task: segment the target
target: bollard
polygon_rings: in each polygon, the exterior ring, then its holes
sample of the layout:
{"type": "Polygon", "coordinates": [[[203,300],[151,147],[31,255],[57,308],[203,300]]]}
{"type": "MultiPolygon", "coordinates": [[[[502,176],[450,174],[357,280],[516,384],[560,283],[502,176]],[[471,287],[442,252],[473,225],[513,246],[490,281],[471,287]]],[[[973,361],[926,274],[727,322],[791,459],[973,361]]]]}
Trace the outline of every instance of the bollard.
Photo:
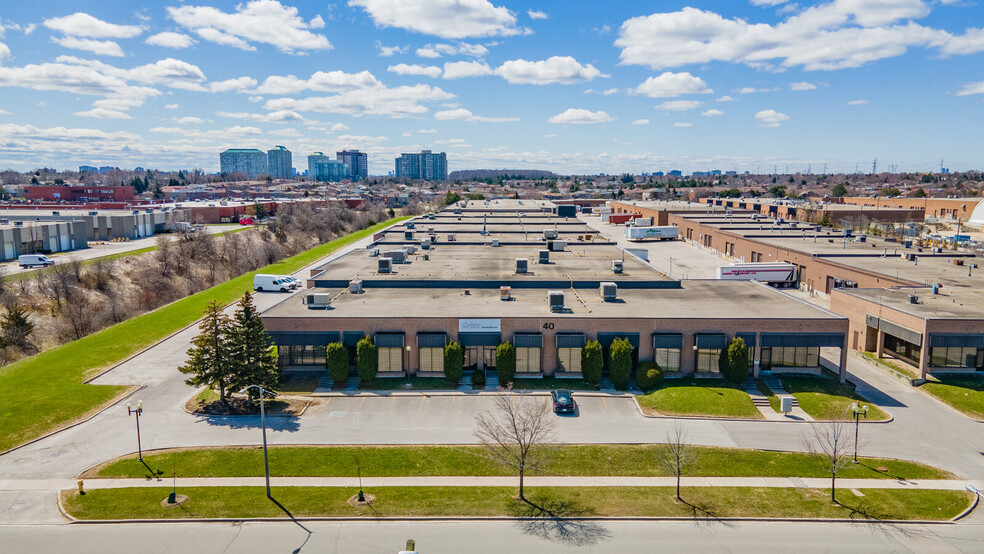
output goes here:
{"type": "Polygon", "coordinates": [[[84,495],[85,493],[83,486],[83,480],[79,479],[77,483],[78,487],[78,491],[80,495],[84,495]]]}

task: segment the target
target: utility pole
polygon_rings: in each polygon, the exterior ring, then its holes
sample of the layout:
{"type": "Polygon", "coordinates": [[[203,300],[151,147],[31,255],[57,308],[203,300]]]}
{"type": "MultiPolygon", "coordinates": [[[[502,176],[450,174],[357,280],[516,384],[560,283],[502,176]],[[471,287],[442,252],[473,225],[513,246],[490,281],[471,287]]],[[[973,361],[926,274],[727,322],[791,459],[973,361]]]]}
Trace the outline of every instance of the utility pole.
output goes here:
{"type": "Polygon", "coordinates": [[[872,175],[876,175],[877,173],[877,157],[875,157],[873,161],[872,168],[872,175]]]}

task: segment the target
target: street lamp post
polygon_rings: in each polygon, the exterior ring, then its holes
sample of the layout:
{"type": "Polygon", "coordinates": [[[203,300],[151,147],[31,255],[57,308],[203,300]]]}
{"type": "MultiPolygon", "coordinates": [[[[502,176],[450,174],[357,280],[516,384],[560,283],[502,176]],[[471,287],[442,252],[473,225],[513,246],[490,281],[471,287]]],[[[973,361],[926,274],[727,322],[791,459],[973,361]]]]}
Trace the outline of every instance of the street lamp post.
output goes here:
{"type": "Polygon", "coordinates": [[[266,494],[268,498],[272,498],[270,487],[270,480],[268,456],[265,421],[264,396],[267,391],[262,387],[258,385],[251,385],[240,390],[240,394],[245,394],[249,389],[256,388],[260,394],[260,408],[262,435],[264,458],[266,494]]]}
{"type": "Polygon", "coordinates": [[[856,423],[855,444],[853,463],[859,463],[857,455],[858,455],[859,427],[860,418],[863,417],[866,419],[868,409],[868,405],[860,405],[856,402],[851,405],[854,418],[856,423]]]}
{"type": "Polygon", "coordinates": [[[128,411],[128,415],[135,415],[136,419],[136,428],[138,444],[138,460],[143,462],[142,455],[142,450],[140,432],[139,418],[142,413],[142,401],[138,401],[136,407],[131,407],[131,404],[127,403],[126,406],[128,411]]]}

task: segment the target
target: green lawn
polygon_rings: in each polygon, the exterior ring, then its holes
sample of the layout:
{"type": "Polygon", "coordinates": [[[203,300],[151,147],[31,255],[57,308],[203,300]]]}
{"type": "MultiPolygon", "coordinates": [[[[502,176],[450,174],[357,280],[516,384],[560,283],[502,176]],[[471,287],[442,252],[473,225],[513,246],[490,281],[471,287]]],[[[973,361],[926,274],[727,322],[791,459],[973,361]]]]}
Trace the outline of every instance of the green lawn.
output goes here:
{"type": "Polygon", "coordinates": [[[288,372],[281,375],[277,393],[284,394],[312,394],[319,386],[320,382],[320,378],[323,372],[288,372]]]}
{"type": "MultiPolygon", "coordinates": [[[[362,475],[384,477],[407,476],[506,476],[514,474],[512,470],[491,462],[481,446],[274,446],[269,451],[271,475],[299,477],[348,477],[357,475],[356,456],[360,462],[362,475]]],[[[145,465],[132,456],[116,459],[85,473],[84,478],[147,477],[147,465],[155,471],[176,468],[180,477],[247,477],[263,475],[262,449],[258,447],[186,449],[144,453],[145,465]]],[[[668,476],[656,461],[661,447],[657,445],[564,445],[550,447],[554,454],[541,473],[545,475],[612,476],[668,476]]],[[[696,447],[700,460],[686,473],[693,476],[750,477],[827,477],[811,457],[802,453],[711,447],[696,447]]],[[[918,463],[900,460],[865,458],[860,465],[850,464],[837,474],[842,478],[941,479],[956,478],[950,473],[918,463]],[[877,467],[885,467],[889,471],[879,472],[877,467]]]]}
{"type": "Polygon", "coordinates": [[[979,419],[984,419],[984,379],[971,377],[952,377],[946,376],[939,378],[940,382],[928,382],[922,385],[921,389],[967,415],[979,419]]]}
{"type": "Polygon", "coordinates": [[[748,395],[736,385],[720,379],[703,379],[691,381],[690,379],[665,379],[658,390],[649,394],[635,397],[639,404],[647,413],[667,415],[714,416],[754,419],[763,419],[762,415],[754,405],[748,395]]]}
{"type": "Polygon", "coordinates": [[[559,378],[546,376],[541,378],[515,378],[513,382],[513,390],[545,390],[568,389],[574,391],[597,391],[598,388],[590,385],[582,379],[574,378],[559,378]]]}
{"type": "Polygon", "coordinates": [[[833,379],[814,377],[780,377],[784,388],[798,400],[801,408],[816,420],[841,420],[852,419],[851,404],[857,402],[868,406],[867,421],[883,421],[889,419],[888,414],[854,392],[854,386],[840,383],[833,379]]]}
{"type": "Polygon", "coordinates": [[[102,369],[106,368],[151,345],[199,319],[206,303],[214,299],[223,305],[232,303],[251,287],[253,273],[293,273],[337,249],[371,234],[388,225],[407,218],[396,218],[316,247],[261,269],[241,276],[153,311],[112,326],[84,338],[53,348],[0,369],[0,391],[4,391],[5,401],[0,402],[0,452],[37,437],[100,409],[124,391],[126,387],[83,385],[82,381],[102,369]]]}
{"type": "MultiPolygon", "coordinates": [[[[700,519],[722,517],[885,519],[947,520],[955,516],[971,504],[971,494],[965,491],[865,489],[860,497],[838,488],[837,503],[830,501],[828,489],[725,487],[691,487],[682,489],[683,502],[675,501],[673,487],[529,487],[526,494],[532,501],[563,516],[673,516],[700,519]]],[[[529,508],[516,499],[517,490],[512,487],[380,487],[365,490],[376,497],[371,508],[350,506],[347,501],[358,489],[335,487],[273,487],[272,496],[295,517],[327,516],[331,517],[498,516],[529,517],[529,508]]],[[[267,499],[263,487],[181,487],[176,490],[190,499],[181,507],[165,508],[159,503],[171,492],[170,488],[130,488],[93,490],[81,495],[74,491],[64,491],[61,496],[66,510],[76,518],[90,520],[113,519],[138,519],[287,517],[281,507],[267,499]]]]}
{"type": "Polygon", "coordinates": [[[763,395],[767,397],[771,408],[778,413],[781,411],[780,401],[778,396],[766,385],[764,379],[755,379],[755,383],[756,387],[763,395]]]}

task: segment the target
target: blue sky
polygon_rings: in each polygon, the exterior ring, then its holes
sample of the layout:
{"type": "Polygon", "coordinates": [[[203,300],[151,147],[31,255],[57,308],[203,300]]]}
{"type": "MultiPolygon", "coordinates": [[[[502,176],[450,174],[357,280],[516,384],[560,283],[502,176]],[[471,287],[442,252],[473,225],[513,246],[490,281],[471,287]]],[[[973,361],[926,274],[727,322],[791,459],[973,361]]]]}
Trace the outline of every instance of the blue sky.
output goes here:
{"type": "Polygon", "coordinates": [[[945,166],[958,170],[984,167],[981,128],[984,105],[984,9],[974,0],[893,0],[645,2],[458,0],[348,0],[339,2],[178,0],[155,2],[59,1],[6,3],[0,13],[0,167],[26,170],[41,166],[72,168],[81,164],[218,170],[218,152],[226,148],[288,146],[300,170],[309,152],[359,148],[370,153],[370,173],[386,174],[400,152],[428,149],[448,152],[448,168],[537,168],[569,173],[723,170],[840,171],[869,170],[877,157],[880,170],[919,171],[945,166]]]}

